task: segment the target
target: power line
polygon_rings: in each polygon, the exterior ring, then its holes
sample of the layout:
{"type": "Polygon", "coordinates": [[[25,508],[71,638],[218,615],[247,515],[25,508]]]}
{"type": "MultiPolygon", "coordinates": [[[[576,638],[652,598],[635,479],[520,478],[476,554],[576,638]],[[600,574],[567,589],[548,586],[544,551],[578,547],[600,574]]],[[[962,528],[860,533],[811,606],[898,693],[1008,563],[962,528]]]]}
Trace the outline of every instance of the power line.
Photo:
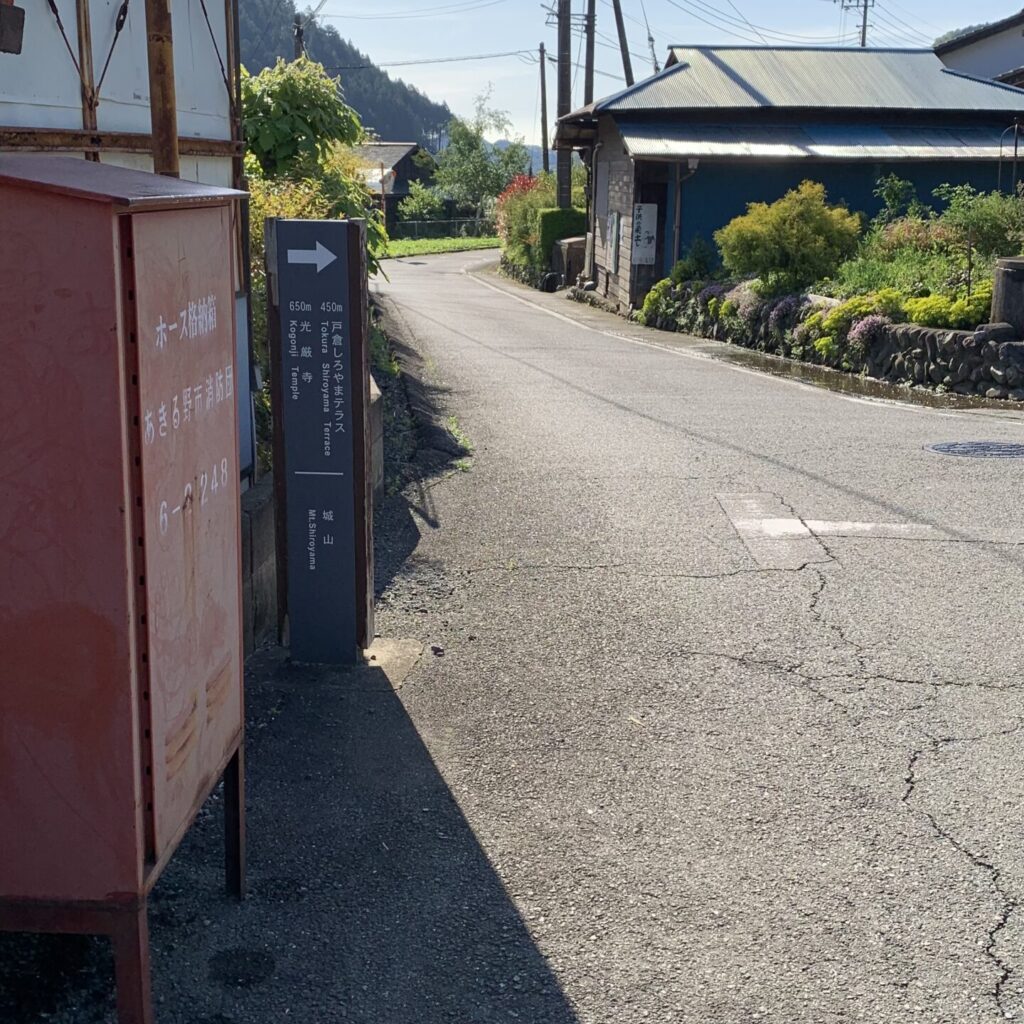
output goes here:
{"type": "Polygon", "coordinates": [[[389,12],[372,15],[341,14],[319,15],[325,17],[344,20],[398,20],[426,18],[433,18],[449,14],[462,14],[504,3],[508,0],[464,0],[464,2],[431,8],[423,8],[413,12],[389,12]]]}
{"type": "Polygon", "coordinates": [[[741,19],[761,37],[762,41],[767,42],[760,30],[749,21],[732,0],[727,0],[730,6],[739,15],[741,19]]]}
{"type": "Polygon", "coordinates": [[[767,42],[772,41],[779,45],[792,45],[796,43],[832,43],[835,37],[830,34],[826,36],[794,33],[755,24],[744,18],[740,20],[722,10],[700,0],[683,0],[685,7],[673,0],[666,0],[672,5],[707,25],[747,42],[767,42]],[[754,38],[750,32],[757,33],[760,39],[754,38]]]}
{"type": "Polygon", "coordinates": [[[344,66],[336,66],[324,67],[328,71],[346,71],[376,68],[410,66],[495,59],[510,57],[518,57],[526,63],[535,63],[537,58],[531,51],[523,50],[496,53],[413,59],[407,60],[344,66]]]}
{"type": "Polygon", "coordinates": [[[875,16],[883,19],[883,21],[895,27],[902,26],[905,31],[904,34],[910,36],[911,38],[915,36],[923,40],[930,46],[931,42],[930,38],[923,32],[904,21],[895,14],[878,4],[875,9],[875,16]]]}

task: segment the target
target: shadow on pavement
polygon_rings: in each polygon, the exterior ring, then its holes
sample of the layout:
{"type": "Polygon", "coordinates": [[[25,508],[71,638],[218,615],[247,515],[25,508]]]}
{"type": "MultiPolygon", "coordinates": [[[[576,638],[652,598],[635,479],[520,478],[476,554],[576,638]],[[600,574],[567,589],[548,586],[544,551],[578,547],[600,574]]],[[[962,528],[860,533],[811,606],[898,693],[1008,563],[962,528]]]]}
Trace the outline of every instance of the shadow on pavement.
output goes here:
{"type": "MultiPolygon", "coordinates": [[[[573,1024],[578,1020],[383,669],[370,667],[342,674],[289,666],[278,649],[258,654],[248,675],[249,898],[240,906],[223,896],[219,796],[212,797],[153,894],[151,918],[157,1024],[352,1024],[464,1024],[516,1020],[533,1024],[573,1024]]],[[[112,1022],[110,960],[101,939],[78,943],[75,961],[60,963],[66,941],[8,935],[4,951],[21,966],[14,972],[0,964],[0,1018],[12,1024],[112,1022]]]]}
{"type": "Polygon", "coordinates": [[[429,481],[458,467],[472,453],[452,432],[445,414],[447,388],[436,381],[423,357],[403,341],[393,319],[401,314],[385,303],[387,314],[384,319],[390,350],[403,369],[401,376],[380,383],[385,395],[385,432],[386,496],[379,501],[375,516],[375,588],[378,596],[398,574],[419,543],[422,529],[437,529],[441,525],[431,496],[429,481]]]}

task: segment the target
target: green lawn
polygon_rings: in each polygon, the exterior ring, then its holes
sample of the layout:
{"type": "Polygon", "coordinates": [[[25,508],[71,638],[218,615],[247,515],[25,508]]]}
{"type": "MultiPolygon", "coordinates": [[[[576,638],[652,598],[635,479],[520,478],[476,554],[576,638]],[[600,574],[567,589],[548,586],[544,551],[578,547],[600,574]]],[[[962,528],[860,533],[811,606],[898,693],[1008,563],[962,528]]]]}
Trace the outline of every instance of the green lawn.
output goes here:
{"type": "Polygon", "coordinates": [[[449,238],[389,240],[385,258],[394,258],[461,251],[498,248],[500,243],[496,236],[490,237],[459,237],[449,238]]]}

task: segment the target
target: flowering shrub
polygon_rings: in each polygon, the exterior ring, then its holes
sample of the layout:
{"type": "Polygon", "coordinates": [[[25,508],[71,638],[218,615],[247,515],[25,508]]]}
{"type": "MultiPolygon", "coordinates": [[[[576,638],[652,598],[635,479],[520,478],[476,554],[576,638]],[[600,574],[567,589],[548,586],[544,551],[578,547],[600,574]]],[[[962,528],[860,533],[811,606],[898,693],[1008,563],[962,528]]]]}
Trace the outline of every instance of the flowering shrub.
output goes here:
{"type": "Polygon", "coordinates": [[[786,331],[794,326],[800,312],[805,304],[805,300],[799,295],[787,295],[776,300],[771,306],[768,321],[769,332],[779,340],[786,331]]]}
{"type": "Polygon", "coordinates": [[[496,205],[496,221],[498,233],[503,242],[508,241],[509,219],[506,214],[507,208],[517,206],[515,200],[532,192],[539,186],[548,184],[543,177],[526,175],[521,174],[514,177],[510,183],[497,198],[496,205]]]}
{"type": "Polygon", "coordinates": [[[854,323],[850,329],[847,338],[848,344],[855,347],[862,353],[868,352],[873,344],[884,336],[885,329],[893,323],[888,317],[877,313],[872,313],[854,323]]]}

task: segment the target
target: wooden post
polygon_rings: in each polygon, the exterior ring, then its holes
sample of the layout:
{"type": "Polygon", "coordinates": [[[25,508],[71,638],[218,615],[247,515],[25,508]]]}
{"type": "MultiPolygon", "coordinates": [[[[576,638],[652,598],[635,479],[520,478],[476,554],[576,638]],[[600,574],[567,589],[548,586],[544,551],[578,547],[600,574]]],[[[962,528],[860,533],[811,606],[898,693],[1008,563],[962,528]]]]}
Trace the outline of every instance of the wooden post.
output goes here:
{"type": "MultiPolygon", "coordinates": [[[[76,0],[76,15],[78,39],[79,62],[81,75],[82,127],[87,131],[95,131],[98,126],[97,119],[91,31],[91,21],[88,0],[76,0]]],[[[86,159],[99,163],[99,153],[86,151],[86,159]]]]}
{"type": "Polygon", "coordinates": [[[355,436],[354,448],[356,576],[357,642],[362,651],[369,647],[374,636],[373,484],[372,461],[372,430],[370,420],[370,391],[369,330],[366,251],[366,226],[364,221],[353,220],[356,230],[350,232],[348,253],[350,290],[348,298],[351,320],[351,362],[353,417],[355,436]]]}
{"type": "Polygon", "coordinates": [[[145,0],[147,47],[154,171],[159,174],[180,177],[173,50],[173,35],[169,0],[145,0]]]}

